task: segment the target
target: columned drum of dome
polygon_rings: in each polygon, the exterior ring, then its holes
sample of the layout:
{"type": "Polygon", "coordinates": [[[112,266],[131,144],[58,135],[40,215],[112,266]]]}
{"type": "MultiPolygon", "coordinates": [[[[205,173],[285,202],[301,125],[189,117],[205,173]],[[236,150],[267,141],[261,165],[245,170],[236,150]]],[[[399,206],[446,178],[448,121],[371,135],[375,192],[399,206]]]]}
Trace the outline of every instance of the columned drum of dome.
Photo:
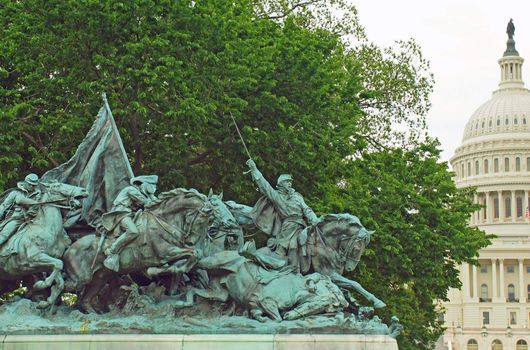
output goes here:
{"type": "Polygon", "coordinates": [[[510,20],[507,32],[509,36],[505,52],[499,60],[500,78],[498,89],[494,91],[490,99],[477,108],[469,120],[464,130],[462,142],[450,161],[455,174],[454,181],[459,188],[474,186],[477,190],[474,201],[484,206],[470,217],[470,224],[496,236],[491,245],[480,251],[479,266],[464,264],[460,267],[462,286],[460,290],[450,290],[448,297],[450,301],[443,304],[446,310],[444,319],[447,330],[442,340],[447,349],[482,349],[501,348],[510,349],[521,348],[530,341],[530,138],[530,90],[526,89],[523,80],[523,58],[518,55],[513,38],[514,28],[510,20]]]}
{"type": "Polygon", "coordinates": [[[512,55],[506,55],[498,60],[500,68],[500,79],[499,88],[493,92],[491,99],[482,104],[470,118],[465,128],[462,143],[456,150],[450,161],[456,174],[455,181],[458,187],[477,186],[477,202],[486,206],[473,216],[471,223],[478,226],[511,223],[526,223],[525,212],[529,205],[528,194],[530,187],[530,90],[525,88],[522,76],[522,70],[524,59],[518,56],[513,39],[509,39],[513,45],[513,50],[504,52],[512,55]]]}

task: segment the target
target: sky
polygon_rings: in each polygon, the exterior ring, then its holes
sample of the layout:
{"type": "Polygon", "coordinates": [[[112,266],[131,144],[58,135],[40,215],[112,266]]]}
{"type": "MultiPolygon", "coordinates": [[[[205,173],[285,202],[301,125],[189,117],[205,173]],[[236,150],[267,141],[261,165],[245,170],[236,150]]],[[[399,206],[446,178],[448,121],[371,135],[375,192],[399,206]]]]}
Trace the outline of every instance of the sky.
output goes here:
{"type": "Polygon", "coordinates": [[[431,96],[432,107],[427,117],[429,134],[440,139],[442,151],[442,160],[448,161],[461,142],[466,123],[477,108],[491,98],[492,92],[497,89],[500,78],[500,69],[497,61],[504,53],[507,38],[506,27],[511,17],[515,25],[515,33],[514,37],[519,55],[527,60],[523,65],[523,78],[526,88],[530,88],[530,0],[440,0],[436,1],[420,0],[352,0],[358,11],[359,19],[364,28],[369,40],[382,47],[391,46],[397,40],[407,40],[413,37],[421,47],[424,55],[430,62],[432,72],[435,80],[434,91],[431,96]]]}

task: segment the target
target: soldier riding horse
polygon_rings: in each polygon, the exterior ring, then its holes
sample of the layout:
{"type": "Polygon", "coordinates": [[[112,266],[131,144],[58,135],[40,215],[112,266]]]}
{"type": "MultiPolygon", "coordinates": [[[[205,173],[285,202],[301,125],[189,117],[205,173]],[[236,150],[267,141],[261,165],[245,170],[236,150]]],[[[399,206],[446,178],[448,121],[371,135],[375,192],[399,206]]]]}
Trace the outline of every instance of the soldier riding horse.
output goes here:
{"type": "Polygon", "coordinates": [[[124,246],[119,257],[119,271],[114,271],[106,268],[103,263],[105,256],[98,253],[98,244],[99,238],[94,235],[85,236],[74,243],[66,252],[64,256],[65,267],[68,277],[66,289],[73,292],[81,292],[78,299],[79,306],[86,311],[94,313],[93,299],[104,286],[110,277],[135,272],[147,272],[151,275],[164,273],[171,274],[179,274],[187,272],[195,263],[201,252],[195,245],[207,236],[213,225],[215,230],[234,231],[230,234],[243,235],[240,227],[222,201],[215,195],[206,196],[194,190],[176,189],[159,195],[158,199],[150,203],[135,217],[134,222],[139,231],[135,239],[124,246]]]}
{"type": "Polygon", "coordinates": [[[25,222],[9,239],[0,249],[0,293],[9,292],[7,286],[12,285],[12,282],[42,272],[50,274],[43,280],[37,281],[32,288],[36,290],[42,290],[51,287],[51,292],[48,298],[39,303],[39,308],[44,308],[54,304],[64,287],[64,281],[62,275],[63,264],[61,258],[70,241],[64,230],[62,209],[71,210],[77,209],[80,205],[79,199],[88,195],[85,189],[62,183],[41,183],[39,187],[43,188],[38,204],[28,210],[37,210],[31,215],[32,219],[25,222]]]}

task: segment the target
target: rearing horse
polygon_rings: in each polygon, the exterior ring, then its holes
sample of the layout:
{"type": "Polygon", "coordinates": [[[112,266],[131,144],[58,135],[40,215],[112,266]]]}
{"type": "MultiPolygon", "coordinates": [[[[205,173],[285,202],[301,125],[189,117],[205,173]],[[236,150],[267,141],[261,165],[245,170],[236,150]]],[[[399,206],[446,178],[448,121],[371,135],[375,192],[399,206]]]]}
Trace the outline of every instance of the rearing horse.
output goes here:
{"type": "Polygon", "coordinates": [[[373,307],[380,308],[387,305],[371,293],[364,289],[360,283],[342,276],[344,270],[351,273],[355,269],[368,243],[373,232],[366,230],[357,217],[350,214],[327,214],[320,223],[306,229],[304,233],[307,237],[298,238],[299,247],[298,252],[299,264],[302,275],[313,271],[330,276],[333,282],[340,287],[354,290],[373,303],[373,307]]]}
{"type": "MultiPolygon", "coordinates": [[[[344,271],[351,272],[355,269],[373,232],[366,230],[358,218],[350,214],[326,214],[321,222],[305,229],[298,236],[294,237],[296,249],[289,249],[285,258],[289,264],[293,265],[304,275],[313,272],[317,272],[330,276],[333,282],[340,287],[354,290],[372,302],[374,307],[379,308],[387,305],[371,293],[364,289],[360,283],[341,276],[344,271]]],[[[232,202],[226,202],[230,209],[240,225],[253,225],[253,219],[251,215],[252,207],[232,202]]],[[[266,255],[271,254],[269,248],[263,248],[258,251],[266,255]]]]}
{"type": "Polygon", "coordinates": [[[94,235],[85,236],[74,243],[66,252],[64,256],[65,267],[68,277],[66,289],[75,292],[81,291],[78,301],[82,309],[90,312],[94,311],[92,304],[93,299],[104,286],[108,279],[112,276],[134,272],[147,271],[150,276],[163,273],[178,274],[188,271],[195,263],[201,252],[194,246],[207,238],[211,226],[220,227],[228,229],[241,230],[231,214],[217,196],[206,196],[194,190],[176,189],[171,191],[160,194],[158,200],[151,203],[142,211],[137,214],[134,220],[139,230],[139,236],[124,248],[120,254],[119,271],[115,272],[105,268],[103,264],[104,257],[101,253],[96,256],[99,238],[94,235]]]}
{"type": "Polygon", "coordinates": [[[41,272],[50,273],[48,277],[35,283],[32,288],[39,290],[51,287],[51,293],[45,301],[41,301],[38,306],[42,308],[53,305],[63,289],[64,283],[62,275],[63,263],[60,259],[68,245],[71,243],[63,228],[63,217],[61,209],[73,209],[80,205],[78,199],[88,196],[86,189],[62,183],[41,183],[40,187],[44,190],[38,199],[42,204],[31,207],[30,211],[36,210],[32,219],[22,225],[19,229],[0,250],[0,279],[4,285],[8,285],[10,281],[17,280],[41,272]]]}

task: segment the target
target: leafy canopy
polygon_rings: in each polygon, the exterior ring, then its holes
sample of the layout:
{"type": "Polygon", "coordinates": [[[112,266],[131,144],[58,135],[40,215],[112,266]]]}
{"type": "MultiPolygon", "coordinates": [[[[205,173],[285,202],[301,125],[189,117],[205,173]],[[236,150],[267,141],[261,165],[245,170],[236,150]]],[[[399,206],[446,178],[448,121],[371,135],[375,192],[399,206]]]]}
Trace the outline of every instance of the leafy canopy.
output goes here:
{"type": "Polygon", "coordinates": [[[40,174],[70,158],[90,126],[101,104],[100,93],[105,90],[136,174],[160,174],[162,191],[176,187],[194,187],[204,192],[211,187],[240,202],[252,205],[259,196],[245,170],[245,153],[230,116],[236,119],[253,158],[269,181],[286,170],[293,174],[296,188],[317,212],[352,212],[377,233],[354,276],[387,302],[388,308],[380,313],[387,322],[392,313],[401,317],[406,332],[399,339],[401,349],[426,349],[441,333],[433,300],[445,300],[448,288],[460,286],[455,263],[474,260],[478,250],[489,242],[483,233],[467,227],[467,218],[477,207],[470,201],[471,190],[456,190],[446,163],[439,162],[439,143],[424,136],[426,115],[433,83],[428,64],[414,40],[399,43],[393,48],[381,48],[367,41],[354,8],[341,1],[243,0],[215,0],[193,1],[148,0],[123,1],[99,0],[9,0],[0,5],[0,189],[6,189],[30,171],[40,174]]]}

